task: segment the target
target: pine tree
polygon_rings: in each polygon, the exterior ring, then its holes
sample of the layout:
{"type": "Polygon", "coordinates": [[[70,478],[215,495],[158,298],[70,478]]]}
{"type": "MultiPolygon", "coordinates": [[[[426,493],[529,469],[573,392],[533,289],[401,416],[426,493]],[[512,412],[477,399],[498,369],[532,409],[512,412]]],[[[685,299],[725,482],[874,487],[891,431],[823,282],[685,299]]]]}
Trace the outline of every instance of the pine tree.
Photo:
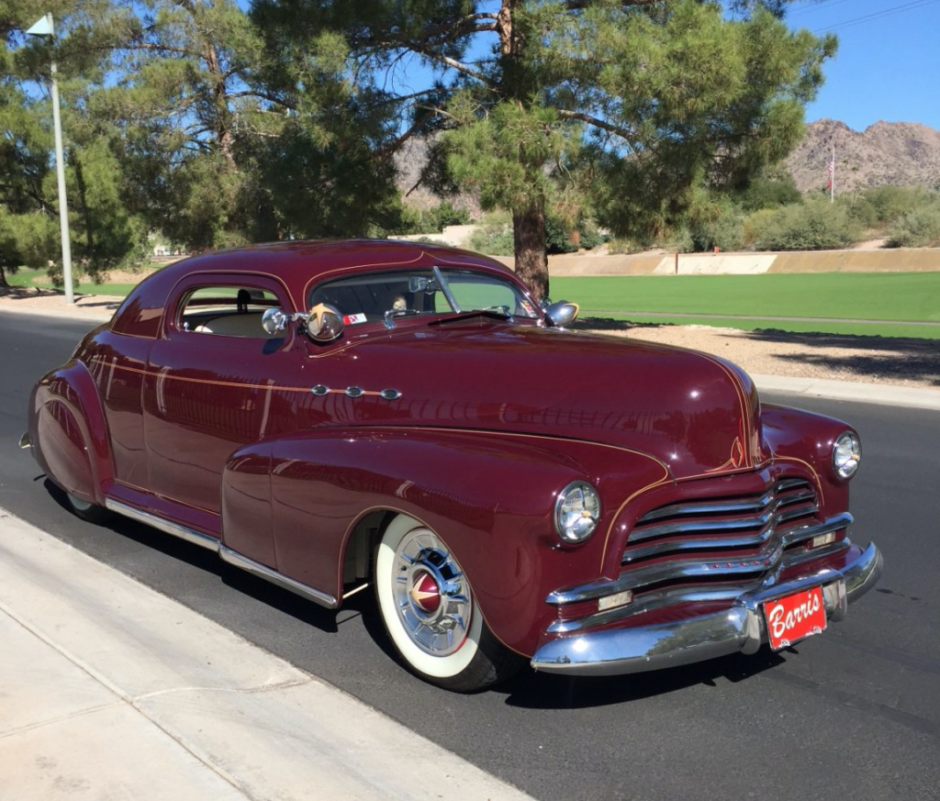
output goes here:
{"type": "Polygon", "coordinates": [[[253,17],[272,42],[288,45],[294,56],[325,31],[343,38],[350,57],[349,77],[377,107],[391,105],[410,118],[398,138],[443,131],[432,150],[440,161],[431,168],[438,181],[478,192],[484,207],[502,207],[512,212],[517,272],[540,298],[549,292],[544,230],[546,213],[571,217],[590,204],[600,221],[619,233],[666,230],[685,214],[705,187],[713,191],[738,188],[764,166],[779,161],[800,139],[804,104],[813,97],[822,80],[821,65],[834,51],[834,38],[789,31],[780,20],[788,0],[737,0],[729,6],[695,0],[503,0],[498,4],[465,0],[353,0],[340,4],[324,0],[254,0],[253,17]],[[415,56],[438,73],[434,87],[418,93],[395,90],[395,71],[401,59],[415,56]],[[473,62],[468,55],[481,49],[481,37],[491,40],[490,55],[473,62]]]}

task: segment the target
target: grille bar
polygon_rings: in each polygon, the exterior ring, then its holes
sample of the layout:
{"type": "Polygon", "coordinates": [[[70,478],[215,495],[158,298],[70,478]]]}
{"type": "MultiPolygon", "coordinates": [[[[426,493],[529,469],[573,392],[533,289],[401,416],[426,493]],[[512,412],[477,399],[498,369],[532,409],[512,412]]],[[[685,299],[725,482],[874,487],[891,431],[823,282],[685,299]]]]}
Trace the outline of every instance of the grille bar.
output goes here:
{"type": "Polygon", "coordinates": [[[716,531],[745,528],[764,525],[777,510],[783,507],[811,501],[815,504],[817,494],[806,479],[791,478],[778,481],[770,488],[756,497],[686,502],[668,505],[651,511],[638,520],[630,538],[631,542],[693,531],[716,531]],[[652,526],[647,524],[658,520],[710,516],[718,514],[745,514],[749,512],[756,513],[757,517],[738,519],[728,518],[696,520],[680,520],[652,526]]]}
{"type": "Polygon", "coordinates": [[[717,524],[708,529],[690,523],[688,529],[683,529],[683,533],[690,533],[698,535],[674,539],[670,539],[638,547],[630,547],[623,553],[622,564],[626,565],[647,558],[685,551],[718,550],[737,548],[755,548],[763,546],[785,522],[813,514],[818,510],[814,503],[812,506],[785,510],[774,515],[765,515],[757,519],[745,521],[749,525],[733,526],[717,524]],[[738,536],[699,536],[700,532],[712,530],[722,532],[732,529],[745,529],[754,528],[758,525],[762,526],[757,532],[738,536]]]}
{"type": "Polygon", "coordinates": [[[625,589],[634,589],[670,580],[682,580],[692,578],[724,576],[733,577],[756,573],[764,573],[776,567],[787,547],[825,534],[846,528],[852,520],[850,513],[843,513],[821,524],[794,527],[785,531],[770,529],[764,546],[755,554],[737,558],[718,558],[714,555],[706,555],[698,559],[676,560],[654,564],[629,571],[621,575],[625,589]]]}
{"type": "MultiPolygon", "coordinates": [[[[750,572],[767,572],[781,566],[790,556],[784,557],[784,546],[847,528],[853,521],[852,515],[846,512],[835,516],[820,524],[793,529],[789,537],[781,544],[774,543],[767,548],[760,562],[769,566],[751,565],[749,571],[742,569],[759,560],[753,557],[717,560],[713,557],[693,560],[674,561],[623,572],[615,580],[600,580],[565,590],[554,591],[545,600],[551,604],[566,604],[595,599],[626,590],[634,590],[667,580],[701,577],[725,577],[731,581],[750,572]]],[[[791,558],[796,562],[797,554],[791,558]]]]}
{"type": "MultiPolygon", "coordinates": [[[[774,577],[761,576],[749,581],[722,584],[688,585],[649,591],[638,596],[629,604],[574,619],[556,620],[548,626],[547,631],[554,633],[568,633],[611,623],[634,615],[685,602],[706,602],[734,600],[743,594],[756,592],[772,587],[775,582],[774,577]]],[[[847,539],[804,553],[786,553],[778,566],[783,570],[810,559],[817,559],[844,551],[851,546],[847,539]]]]}

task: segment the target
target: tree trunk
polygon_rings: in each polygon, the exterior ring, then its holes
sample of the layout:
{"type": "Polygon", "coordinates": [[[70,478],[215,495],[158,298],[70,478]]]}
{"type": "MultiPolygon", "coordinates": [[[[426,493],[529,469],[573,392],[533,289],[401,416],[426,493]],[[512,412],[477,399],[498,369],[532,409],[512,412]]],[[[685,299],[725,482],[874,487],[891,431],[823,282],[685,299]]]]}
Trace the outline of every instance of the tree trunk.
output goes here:
{"type": "Polygon", "coordinates": [[[7,280],[4,268],[0,265],[0,288],[7,289],[11,288],[7,280]]]}
{"type": "Polygon", "coordinates": [[[549,280],[546,250],[546,239],[544,213],[542,207],[534,206],[524,212],[513,214],[515,265],[516,274],[528,287],[537,301],[547,297],[549,292],[549,280]]]}

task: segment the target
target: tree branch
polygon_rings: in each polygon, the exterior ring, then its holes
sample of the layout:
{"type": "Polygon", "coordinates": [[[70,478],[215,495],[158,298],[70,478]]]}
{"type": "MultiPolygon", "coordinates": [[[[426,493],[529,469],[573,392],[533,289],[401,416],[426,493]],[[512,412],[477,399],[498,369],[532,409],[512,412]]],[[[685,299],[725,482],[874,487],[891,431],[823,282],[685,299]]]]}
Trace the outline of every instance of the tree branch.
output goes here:
{"type": "Polygon", "coordinates": [[[627,129],[581,112],[577,112],[564,109],[558,109],[558,113],[563,117],[567,119],[578,120],[605,131],[619,135],[625,139],[629,139],[631,132],[627,129]]]}
{"type": "MultiPolygon", "coordinates": [[[[567,0],[565,6],[569,11],[582,10],[594,4],[594,0],[567,0]]],[[[622,0],[621,5],[624,7],[650,6],[662,0],[622,0]]]]}
{"type": "Polygon", "coordinates": [[[405,43],[401,45],[404,48],[450,67],[458,71],[468,75],[492,87],[492,81],[482,73],[456,60],[442,54],[434,52],[423,45],[416,43],[405,43]]]}
{"type": "Polygon", "coordinates": [[[384,162],[400,149],[403,144],[419,132],[427,124],[427,119],[423,119],[415,122],[407,131],[392,142],[385,146],[373,152],[372,159],[379,162],[384,162]]]}

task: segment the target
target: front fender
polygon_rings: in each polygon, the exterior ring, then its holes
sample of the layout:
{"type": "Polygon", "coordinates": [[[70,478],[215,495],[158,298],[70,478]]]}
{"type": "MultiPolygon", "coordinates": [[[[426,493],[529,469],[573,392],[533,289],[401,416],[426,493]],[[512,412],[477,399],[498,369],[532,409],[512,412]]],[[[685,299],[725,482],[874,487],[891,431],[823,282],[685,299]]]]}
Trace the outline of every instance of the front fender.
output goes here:
{"type": "Polygon", "coordinates": [[[33,390],[29,410],[29,431],[35,458],[51,480],[68,492],[88,501],[104,504],[104,487],[114,479],[107,425],[94,379],[82,361],[73,359],[42,378],[33,390]]]}
{"type": "Polygon", "coordinates": [[[223,478],[223,539],[230,547],[275,561],[279,572],[319,590],[339,597],[345,548],[357,521],[370,512],[380,510],[408,514],[433,529],[453,552],[470,579],[477,601],[492,631],[508,646],[527,655],[533,653],[538,635],[556,611],[544,602],[547,594],[558,587],[597,578],[609,528],[623,497],[663,476],[664,467],[650,456],[629,450],[556,438],[484,432],[390,428],[315,429],[256,443],[233,454],[223,478]],[[581,546],[563,545],[554,531],[552,516],[556,493],[573,480],[591,480],[601,493],[602,515],[596,534],[581,546]],[[257,540],[256,531],[270,531],[269,548],[257,540]]]}
{"type": "Polygon", "coordinates": [[[836,476],[832,466],[832,452],[836,438],[845,431],[855,431],[853,427],[837,419],[803,410],[788,407],[764,404],[761,413],[762,431],[765,447],[776,461],[801,463],[810,469],[816,481],[821,503],[821,510],[827,517],[849,509],[849,482],[836,476]]]}

